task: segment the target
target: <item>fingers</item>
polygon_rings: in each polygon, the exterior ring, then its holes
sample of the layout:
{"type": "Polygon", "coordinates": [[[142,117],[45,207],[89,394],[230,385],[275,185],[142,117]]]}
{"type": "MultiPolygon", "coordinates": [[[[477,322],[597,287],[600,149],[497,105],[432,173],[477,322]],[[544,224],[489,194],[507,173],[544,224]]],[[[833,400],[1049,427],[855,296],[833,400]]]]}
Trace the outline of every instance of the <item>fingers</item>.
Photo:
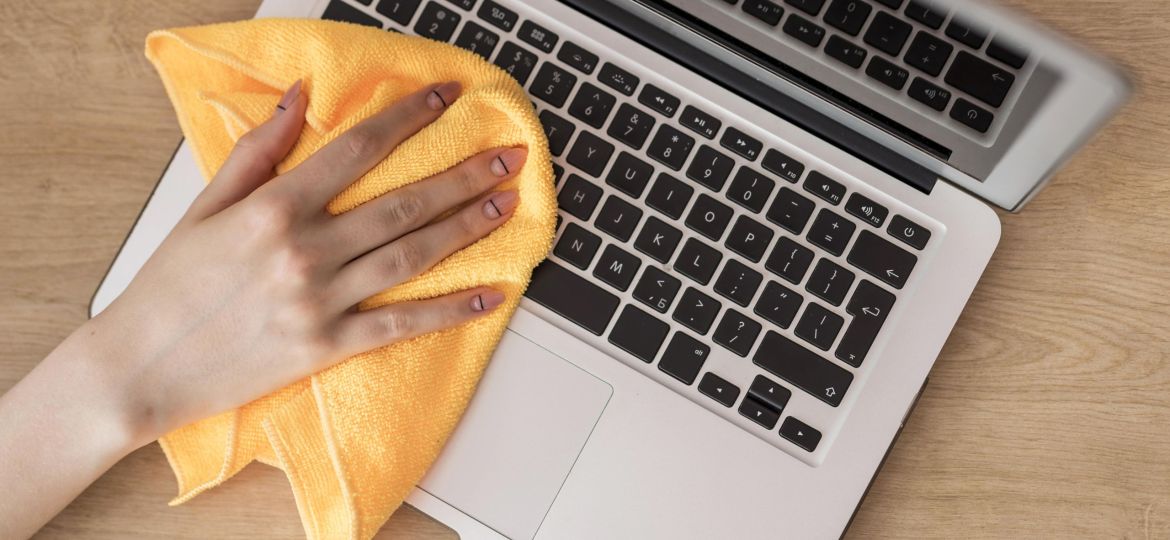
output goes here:
{"type": "Polygon", "coordinates": [[[423,88],[359,123],[326,145],[278,181],[288,183],[281,187],[297,192],[296,198],[317,210],[324,207],[327,202],[381,161],[399,144],[439,117],[458,97],[461,87],[456,81],[423,88]]]}
{"type": "Polygon", "coordinates": [[[411,232],[430,222],[446,211],[484,193],[517,173],[523,164],[528,152],[522,148],[496,149],[483,152],[440,174],[387,193],[329,221],[328,225],[318,230],[320,243],[338,250],[339,264],[344,263],[411,232]]]}
{"type": "Polygon", "coordinates": [[[188,216],[197,219],[205,218],[221,211],[243,199],[274,176],[274,167],[286,157],[298,139],[303,127],[307,99],[301,90],[302,81],[298,80],[284,94],[268,120],[250,131],[238,140],[229,156],[212,181],[194,202],[188,216]]]}
{"type": "Polygon", "coordinates": [[[336,336],[343,349],[344,357],[431,332],[453,327],[489,313],[505,301],[504,293],[488,288],[476,288],[430,299],[397,303],[366,311],[346,315],[339,324],[336,336]]]}
{"type": "Polygon", "coordinates": [[[360,257],[344,266],[331,286],[333,290],[327,297],[336,299],[341,304],[333,307],[343,310],[362,301],[375,293],[403,282],[430,268],[451,254],[485,236],[508,219],[519,203],[519,196],[515,190],[491,193],[443,220],[413,232],[360,257]]]}

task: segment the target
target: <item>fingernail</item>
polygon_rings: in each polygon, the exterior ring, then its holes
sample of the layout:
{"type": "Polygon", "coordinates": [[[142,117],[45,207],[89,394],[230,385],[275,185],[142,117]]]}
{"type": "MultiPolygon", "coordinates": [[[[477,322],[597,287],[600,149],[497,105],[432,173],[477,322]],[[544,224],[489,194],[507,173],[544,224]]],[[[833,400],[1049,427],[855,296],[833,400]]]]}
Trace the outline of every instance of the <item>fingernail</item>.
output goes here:
{"type": "Polygon", "coordinates": [[[426,100],[428,106],[434,110],[441,110],[452,105],[460,93],[461,85],[457,82],[448,82],[432,89],[426,100]]]}
{"type": "Polygon", "coordinates": [[[295,101],[298,97],[301,90],[303,79],[298,79],[283,95],[276,107],[278,113],[288,109],[295,101]]]}
{"type": "Polygon", "coordinates": [[[525,159],[527,153],[525,148],[512,148],[499,153],[492,161],[490,167],[493,174],[501,177],[512,173],[519,170],[525,159]]]}
{"type": "Polygon", "coordinates": [[[471,307],[472,311],[479,312],[489,311],[497,307],[503,303],[505,296],[502,292],[494,290],[488,290],[472,298],[471,303],[471,307]]]}
{"type": "Polygon", "coordinates": [[[517,192],[512,190],[497,193],[490,197],[483,205],[483,214],[490,219],[496,219],[511,212],[516,206],[518,201],[518,196],[517,192]]]}

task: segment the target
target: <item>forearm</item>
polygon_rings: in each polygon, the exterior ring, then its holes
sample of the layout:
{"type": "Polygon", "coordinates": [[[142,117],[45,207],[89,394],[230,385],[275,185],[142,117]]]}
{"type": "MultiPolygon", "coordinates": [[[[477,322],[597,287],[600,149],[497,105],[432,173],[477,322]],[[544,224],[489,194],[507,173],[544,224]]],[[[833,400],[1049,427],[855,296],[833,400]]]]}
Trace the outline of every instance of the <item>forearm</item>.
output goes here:
{"type": "Polygon", "coordinates": [[[0,398],[0,484],[5,491],[0,507],[0,538],[28,538],[121,458],[142,444],[143,435],[130,428],[123,410],[124,399],[117,396],[119,385],[101,356],[113,350],[94,345],[98,340],[95,325],[87,323],[65,341],[20,382],[0,398]]]}

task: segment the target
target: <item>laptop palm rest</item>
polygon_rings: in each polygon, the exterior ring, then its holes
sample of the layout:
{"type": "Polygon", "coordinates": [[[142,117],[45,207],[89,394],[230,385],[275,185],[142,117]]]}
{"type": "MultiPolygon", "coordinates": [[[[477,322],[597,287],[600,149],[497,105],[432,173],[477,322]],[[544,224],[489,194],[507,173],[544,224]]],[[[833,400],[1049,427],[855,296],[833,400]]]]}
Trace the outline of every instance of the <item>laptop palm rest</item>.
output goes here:
{"type": "Polygon", "coordinates": [[[511,539],[532,539],[613,393],[609,385],[511,330],[507,330],[498,347],[463,418],[438,459],[418,487],[511,539]]]}

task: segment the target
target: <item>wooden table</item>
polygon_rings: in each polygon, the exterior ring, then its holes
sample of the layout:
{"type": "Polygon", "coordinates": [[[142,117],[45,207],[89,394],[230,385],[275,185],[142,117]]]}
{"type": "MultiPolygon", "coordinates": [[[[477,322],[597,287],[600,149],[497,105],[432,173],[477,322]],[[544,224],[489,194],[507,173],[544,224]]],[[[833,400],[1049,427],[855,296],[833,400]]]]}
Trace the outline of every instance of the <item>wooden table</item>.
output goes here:
{"type": "MultiPolygon", "coordinates": [[[[1134,102],[1019,215],[1004,214],[1002,244],[933,372],[932,381],[851,528],[851,536],[992,537],[996,536],[1170,538],[1170,239],[1170,31],[1170,3],[1160,0],[1011,0],[1013,4],[1123,61],[1136,73],[1142,90],[1134,102]]],[[[144,0],[4,0],[0,10],[0,298],[0,392],[12,386],[86,317],[87,302],[181,136],[169,103],[142,51],[144,36],[151,29],[248,18],[259,0],[148,1],[144,0]]],[[[162,453],[153,444],[131,455],[101,479],[42,531],[42,538],[113,538],[296,537],[302,534],[289,488],[280,471],[256,464],[227,484],[175,509],[165,505],[176,489],[162,453]]],[[[454,537],[452,533],[416,511],[402,511],[382,531],[389,537],[454,537]]]]}

